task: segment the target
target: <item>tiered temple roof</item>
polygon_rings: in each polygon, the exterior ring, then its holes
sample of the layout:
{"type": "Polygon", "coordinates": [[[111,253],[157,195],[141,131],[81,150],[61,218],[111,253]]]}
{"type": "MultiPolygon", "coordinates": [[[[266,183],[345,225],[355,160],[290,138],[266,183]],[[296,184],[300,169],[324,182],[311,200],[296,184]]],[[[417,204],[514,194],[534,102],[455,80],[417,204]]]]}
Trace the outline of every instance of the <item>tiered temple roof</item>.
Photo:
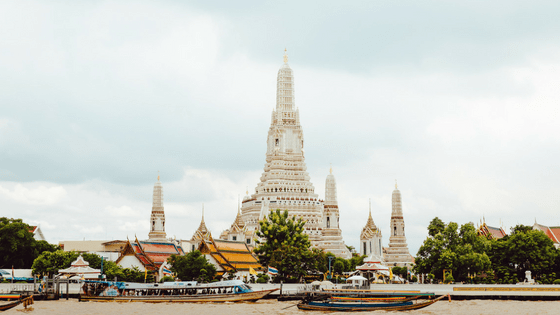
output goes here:
{"type": "Polygon", "coordinates": [[[533,224],[533,229],[536,230],[540,230],[544,232],[553,242],[555,247],[558,248],[560,247],[560,227],[556,226],[557,227],[551,227],[539,224],[535,222],[534,226],[533,224]]]}
{"type": "Polygon", "coordinates": [[[204,217],[204,207],[203,205],[202,211],[202,215],[201,222],[198,228],[193,235],[191,239],[193,241],[198,241],[211,238],[211,234],[209,230],[207,228],[205,224],[204,217]]]}
{"type": "Polygon", "coordinates": [[[360,238],[363,239],[368,239],[372,237],[377,234],[380,234],[381,232],[382,231],[378,230],[373,220],[371,212],[371,205],[370,203],[369,215],[368,219],[366,223],[366,224],[362,230],[360,238]]]}
{"type": "Polygon", "coordinates": [[[167,260],[172,255],[184,255],[185,253],[181,247],[172,242],[166,242],[138,241],[138,239],[134,242],[128,241],[128,242],[121,252],[121,254],[115,263],[118,264],[125,256],[135,256],[143,265],[147,270],[158,270],[167,260]]]}
{"type": "Polygon", "coordinates": [[[479,227],[478,231],[478,235],[482,235],[490,239],[500,239],[507,235],[505,231],[501,227],[499,228],[488,226],[484,221],[480,227],[479,227]]]}
{"type": "Polygon", "coordinates": [[[243,242],[210,239],[208,240],[202,240],[202,241],[198,249],[205,255],[210,255],[218,263],[222,270],[217,271],[219,275],[223,275],[225,273],[235,273],[240,271],[244,271],[248,272],[251,268],[256,271],[265,269],[259,263],[256,257],[252,255],[250,248],[243,242]]]}

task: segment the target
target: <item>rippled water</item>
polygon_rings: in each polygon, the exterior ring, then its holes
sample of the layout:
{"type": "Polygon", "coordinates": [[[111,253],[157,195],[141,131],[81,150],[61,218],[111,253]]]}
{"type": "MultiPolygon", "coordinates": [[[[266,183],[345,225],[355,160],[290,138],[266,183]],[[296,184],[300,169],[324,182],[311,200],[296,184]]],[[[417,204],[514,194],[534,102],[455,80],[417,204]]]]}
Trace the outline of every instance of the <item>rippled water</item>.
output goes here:
{"type": "MultiPolygon", "coordinates": [[[[42,301],[36,301],[32,309],[24,310],[22,306],[18,306],[16,311],[20,314],[24,313],[37,315],[44,314],[118,314],[122,315],[137,314],[147,315],[166,314],[217,314],[221,315],[254,314],[321,314],[321,312],[299,310],[296,306],[288,307],[296,304],[296,301],[282,302],[272,300],[261,300],[257,302],[237,303],[160,303],[156,304],[144,303],[89,302],[80,302],[76,300],[42,301]]],[[[368,312],[359,312],[359,314],[385,314],[389,313],[402,314],[463,314],[467,315],[482,314],[486,315],[498,312],[502,314],[560,314],[560,301],[495,301],[485,300],[451,301],[442,300],[426,308],[409,312],[386,312],[382,311],[368,312]]],[[[324,314],[333,314],[333,312],[328,312],[324,314]]],[[[17,312],[10,310],[12,314],[17,312]]]]}

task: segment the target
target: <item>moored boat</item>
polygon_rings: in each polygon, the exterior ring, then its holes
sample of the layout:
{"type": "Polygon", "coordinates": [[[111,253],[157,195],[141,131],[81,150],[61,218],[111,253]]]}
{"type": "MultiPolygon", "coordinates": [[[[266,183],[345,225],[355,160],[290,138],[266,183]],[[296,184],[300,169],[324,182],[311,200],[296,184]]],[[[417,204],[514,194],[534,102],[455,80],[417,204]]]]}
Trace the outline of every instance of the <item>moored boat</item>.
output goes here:
{"type": "Polygon", "coordinates": [[[19,304],[23,304],[26,309],[28,307],[26,306],[33,304],[33,298],[32,296],[21,298],[21,295],[19,299],[15,301],[2,304],[0,304],[0,311],[5,311],[15,307],[19,305],[19,304]]]}
{"type": "Polygon", "coordinates": [[[300,309],[305,310],[334,311],[373,311],[377,310],[392,311],[399,311],[419,309],[429,306],[444,298],[446,296],[440,296],[440,297],[426,301],[412,300],[393,302],[374,302],[376,303],[368,302],[334,302],[329,299],[321,301],[313,300],[305,300],[296,306],[300,309]]]}
{"type": "Polygon", "coordinates": [[[223,302],[256,301],[279,289],[264,290],[260,291],[253,291],[250,286],[239,280],[230,280],[204,284],[200,284],[195,281],[187,282],[165,282],[160,284],[156,283],[150,284],[119,282],[97,281],[85,281],[80,296],[80,301],[105,301],[128,302],[147,302],[151,303],[170,302],[223,302]]]}

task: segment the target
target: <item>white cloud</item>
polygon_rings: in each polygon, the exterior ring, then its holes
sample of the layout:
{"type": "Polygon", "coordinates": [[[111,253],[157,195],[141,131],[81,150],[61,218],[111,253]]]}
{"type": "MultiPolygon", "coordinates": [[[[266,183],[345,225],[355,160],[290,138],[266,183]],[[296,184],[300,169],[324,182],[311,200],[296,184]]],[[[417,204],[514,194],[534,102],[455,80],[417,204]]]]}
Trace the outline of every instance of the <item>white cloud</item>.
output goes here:
{"type": "MultiPolygon", "coordinates": [[[[1,214],[44,223],[48,239],[62,239],[147,237],[153,182],[157,169],[162,171],[168,234],[189,239],[200,222],[201,206],[204,202],[206,223],[215,235],[229,227],[237,211],[237,195],[253,191],[262,171],[270,112],[275,103],[276,73],[281,63],[281,51],[286,44],[295,76],[296,98],[306,139],[306,159],[311,178],[321,196],[330,162],[337,178],[342,229],[347,245],[356,245],[368,212],[368,199],[372,198],[372,213],[387,242],[394,180],[399,179],[411,252],[415,252],[426,234],[427,223],[435,216],[461,223],[477,220],[483,215],[491,226],[508,216],[508,224],[531,223],[536,216],[546,222],[558,223],[560,172],[558,165],[559,148],[560,50],[553,41],[532,36],[555,28],[540,20],[524,27],[524,32],[496,32],[483,36],[486,31],[496,31],[492,13],[465,26],[455,20],[461,32],[447,33],[447,20],[425,20],[420,13],[409,16],[423,31],[411,34],[397,19],[364,19],[373,9],[364,3],[364,10],[342,16],[327,4],[324,16],[310,16],[300,23],[296,18],[286,26],[283,14],[292,17],[286,8],[227,6],[201,9],[199,4],[132,2],[83,3],[76,6],[22,1],[0,4],[0,47],[0,108],[0,190],[1,214]],[[351,22],[331,25],[331,17],[351,22]],[[361,41],[365,33],[371,33],[371,41],[361,41]],[[322,49],[327,37],[330,50],[322,49]]],[[[515,21],[518,12],[510,5],[501,20],[515,21]]],[[[471,17],[477,13],[475,3],[463,17],[471,17]]],[[[432,14],[435,5],[427,4],[419,8],[432,14]]],[[[313,7],[302,5],[300,12],[315,12],[313,7]]],[[[388,6],[383,12],[403,12],[388,6]]]]}
{"type": "Polygon", "coordinates": [[[0,193],[9,198],[20,203],[35,205],[52,205],[58,202],[67,195],[67,191],[61,186],[51,184],[52,187],[47,187],[43,185],[31,185],[37,187],[32,187],[28,188],[21,184],[16,184],[13,191],[0,186],[0,193]]]}

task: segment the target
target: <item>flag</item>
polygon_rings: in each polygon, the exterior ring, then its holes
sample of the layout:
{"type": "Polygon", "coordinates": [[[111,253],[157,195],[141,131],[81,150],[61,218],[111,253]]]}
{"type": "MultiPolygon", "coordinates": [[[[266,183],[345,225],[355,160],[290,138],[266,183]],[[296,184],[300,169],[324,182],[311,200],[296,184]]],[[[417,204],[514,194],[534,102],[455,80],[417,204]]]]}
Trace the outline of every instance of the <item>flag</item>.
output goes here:
{"type": "Polygon", "coordinates": [[[278,274],[278,270],[277,269],[270,266],[268,266],[268,274],[271,275],[276,275],[278,274]]]}
{"type": "Polygon", "coordinates": [[[147,268],[145,268],[145,279],[144,279],[146,283],[147,275],[147,268]]]}
{"type": "Polygon", "coordinates": [[[164,275],[171,275],[173,274],[172,271],[171,271],[168,269],[164,267],[162,267],[162,271],[164,275]]]}
{"type": "Polygon", "coordinates": [[[391,281],[393,278],[393,273],[391,268],[389,268],[389,275],[391,281]]]}
{"type": "Polygon", "coordinates": [[[257,272],[251,267],[249,267],[249,273],[252,275],[257,275],[257,272]]]}

